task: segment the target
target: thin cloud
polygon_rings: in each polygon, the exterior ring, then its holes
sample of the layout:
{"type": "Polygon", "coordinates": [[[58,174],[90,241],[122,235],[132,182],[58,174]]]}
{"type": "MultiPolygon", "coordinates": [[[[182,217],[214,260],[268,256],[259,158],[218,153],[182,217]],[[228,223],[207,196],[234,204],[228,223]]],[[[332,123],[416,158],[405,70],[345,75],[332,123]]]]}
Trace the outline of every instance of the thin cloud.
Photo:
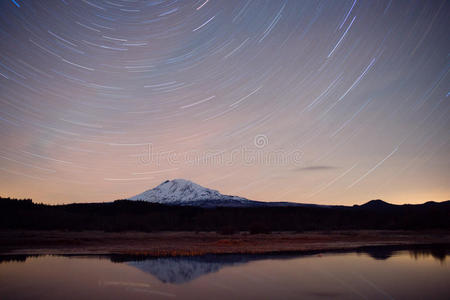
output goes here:
{"type": "Polygon", "coordinates": [[[338,168],[334,166],[320,165],[314,165],[316,166],[300,167],[293,170],[296,171],[322,171],[327,170],[336,169],[338,168]]]}

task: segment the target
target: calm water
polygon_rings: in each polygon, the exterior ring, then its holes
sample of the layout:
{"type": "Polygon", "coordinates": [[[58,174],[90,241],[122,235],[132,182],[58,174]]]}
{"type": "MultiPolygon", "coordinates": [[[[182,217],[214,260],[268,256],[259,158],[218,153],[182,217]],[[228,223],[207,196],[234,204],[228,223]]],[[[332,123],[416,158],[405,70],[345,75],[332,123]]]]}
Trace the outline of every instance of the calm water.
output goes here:
{"type": "Polygon", "coordinates": [[[148,259],[132,257],[52,256],[24,257],[0,256],[0,299],[162,299],[171,298],[194,299],[323,299],[327,298],[340,299],[450,299],[450,266],[447,251],[396,251],[379,249],[356,253],[315,254],[303,256],[235,255],[148,259]]]}

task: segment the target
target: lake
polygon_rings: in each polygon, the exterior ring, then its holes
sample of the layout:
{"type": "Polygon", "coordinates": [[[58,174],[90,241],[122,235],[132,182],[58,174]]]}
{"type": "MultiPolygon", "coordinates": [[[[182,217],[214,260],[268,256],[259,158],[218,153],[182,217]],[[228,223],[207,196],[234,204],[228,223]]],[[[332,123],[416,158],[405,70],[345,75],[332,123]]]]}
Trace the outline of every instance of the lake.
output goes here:
{"type": "Polygon", "coordinates": [[[155,258],[120,256],[0,256],[0,299],[165,299],[169,298],[192,299],[395,299],[450,299],[450,269],[447,250],[422,249],[418,250],[394,250],[385,248],[353,252],[327,253],[314,253],[299,255],[210,255],[194,257],[155,258]]]}

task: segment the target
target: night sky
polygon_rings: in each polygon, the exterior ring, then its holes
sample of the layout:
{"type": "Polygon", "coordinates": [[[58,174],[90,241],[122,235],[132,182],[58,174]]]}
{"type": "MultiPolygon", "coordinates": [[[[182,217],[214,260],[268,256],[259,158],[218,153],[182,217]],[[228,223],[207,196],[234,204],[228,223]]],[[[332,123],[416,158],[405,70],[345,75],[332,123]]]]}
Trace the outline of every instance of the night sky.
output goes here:
{"type": "Polygon", "coordinates": [[[55,203],[109,201],[138,194],[168,179],[184,178],[221,192],[264,201],[289,201],[328,204],[355,204],[378,198],[395,203],[415,203],[450,199],[450,116],[449,112],[450,62],[450,1],[305,1],[213,0],[183,1],[83,0],[1,0],[0,6],[0,195],[33,198],[36,202],[55,203]]]}

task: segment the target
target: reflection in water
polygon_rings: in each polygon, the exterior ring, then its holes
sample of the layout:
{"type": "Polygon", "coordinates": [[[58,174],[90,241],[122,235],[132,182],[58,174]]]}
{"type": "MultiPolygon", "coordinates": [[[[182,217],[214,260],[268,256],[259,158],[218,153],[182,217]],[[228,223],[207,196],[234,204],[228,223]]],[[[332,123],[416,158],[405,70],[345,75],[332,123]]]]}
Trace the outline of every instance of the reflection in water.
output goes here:
{"type": "Polygon", "coordinates": [[[33,257],[30,255],[0,255],[0,264],[6,262],[25,262],[28,257],[33,257]]]}
{"type": "MultiPolygon", "coordinates": [[[[272,259],[289,259],[319,254],[322,252],[316,251],[311,251],[307,253],[297,254],[230,254],[214,255],[171,257],[160,257],[158,258],[145,256],[125,255],[120,255],[102,256],[102,258],[110,258],[111,262],[121,263],[125,263],[140,270],[153,275],[163,283],[182,284],[193,280],[203,275],[216,272],[225,267],[245,264],[254,261],[272,259]]],[[[386,260],[402,251],[407,251],[412,259],[416,260],[431,257],[437,260],[441,263],[445,262],[447,256],[450,255],[450,249],[445,245],[436,245],[432,247],[428,246],[417,246],[413,249],[403,246],[364,247],[353,251],[335,251],[329,253],[349,253],[354,252],[360,254],[365,254],[376,260],[386,260]]],[[[0,263],[5,262],[24,262],[30,257],[39,257],[36,255],[0,255],[0,263]]]]}
{"type": "Polygon", "coordinates": [[[203,298],[226,299],[233,298],[272,299],[276,298],[291,299],[305,298],[310,299],[336,298],[345,299],[410,299],[427,297],[431,299],[450,299],[450,288],[447,281],[450,276],[450,267],[445,260],[450,253],[448,247],[442,246],[433,248],[417,247],[410,249],[403,247],[390,247],[362,248],[352,252],[343,251],[330,253],[311,252],[307,253],[282,255],[277,254],[263,255],[211,255],[187,257],[154,257],[117,255],[107,256],[0,256],[0,299],[12,299],[24,297],[47,299],[68,299],[91,298],[99,299],[150,298],[181,298],[196,299],[203,298]]]}
{"type": "MultiPolygon", "coordinates": [[[[162,264],[168,267],[188,261],[209,264],[212,269],[216,269],[213,264],[224,265],[229,265],[240,264],[256,260],[267,259],[284,259],[325,253],[322,251],[306,251],[301,253],[275,254],[216,254],[198,256],[178,257],[169,257],[155,258],[150,256],[140,255],[102,255],[99,257],[106,257],[110,258],[112,262],[135,262],[130,264],[140,268],[140,262],[155,261],[157,265],[162,264]]],[[[430,256],[442,263],[445,262],[447,256],[450,256],[450,247],[446,245],[426,245],[413,247],[403,246],[391,246],[363,247],[353,250],[337,250],[325,252],[326,253],[352,253],[365,254],[377,260],[386,260],[395,255],[401,251],[406,251],[416,260],[430,256]]],[[[0,255],[0,264],[6,262],[24,262],[31,257],[38,257],[43,255],[27,255],[21,254],[19,255],[0,255]]],[[[56,256],[75,257],[79,255],[58,255],[56,256]]],[[[99,255],[91,255],[97,257],[99,255]]],[[[81,256],[86,257],[86,255],[81,256]]]]}
{"type": "Polygon", "coordinates": [[[246,263],[251,260],[245,256],[240,255],[228,256],[208,256],[190,257],[174,257],[150,259],[128,262],[128,265],[135,267],[145,272],[153,275],[161,281],[165,283],[181,284],[195,279],[206,274],[219,271],[223,267],[246,263]]]}
{"type": "Polygon", "coordinates": [[[415,259],[425,258],[431,255],[434,258],[442,263],[444,263],[446,259],[446,256],[450,254],[449,253],[446,249],[440,248],[436,249],[430,249],[432,250],[421,249],[413,250],[409,251],[410,255],[415,259]]]}
{"type": "Polygon", "coordinates": [[[124,262],[128,260],[127,264],[137,268],[156,277],[162,282],[166,283],[179,284],[186,283],[206,274],[216,272],[225,267],[230,266],[235,266],[257,261],[271,259],[281,260],[282,259],[291,259],[300,256],[296,255],[288,255],[274,254],[270,255],[264,254],[255,255],[247,254],[228,254],[224,255],[208,255],[198,256],[176,257],[150,258],[136,259],[136,257],[122,257],[121,261],[114,257],[112,260],[124,262]]]}
{"type": "MultiPolygon", "coordinates": [[[[161,281],[165,283],[181,284],[195,279],[201,276],[209,273],[216,272],[225,267],[230,266],[248,263],[254,261],[272,259],[291,259],[297,257],[319,254],[321,252],[311,251],[311,252],[300,256],[297,254],[261,254],[257,255],[245,254],[209,255],[181,257],[172,257],[154,258],[130,256],[115,256],[111,257],[111,261],[121,262],[125,262],[129,265],[137,268],[156,277],[161,281]]],[[[445,261],[447,255],[450,255],[450,249],[442,245],[431,248],[423,248],[419,247],[407,250],[411,257],[416,260],[428,257],[430,256],[442,263],[445,261]]],[[[400,247],[372,247],[362,248],[354,252],[366,254],[376,260],[384,260],[388,259],[402,251],[406,248],[402,246],[400,247]]],[[[349,251],[342,251],[344,253],[349,251]]]]}
{"type": "Polygon", "coordinates": [[[388,259],[400,251],[408,251],[411,257],[416,260],[421,258],[425,258],[430,256],[442,263],[445,262],[446,256],[450,255],[450,248],[446,245],[434,245],[433,247],[427,246],[418,246],[412,247],[405,246],[383,247],[373,247],[363,248],[356,251],[359,253],[366,253],[371,257],[378,260],[384,260],[388,259]]]}

